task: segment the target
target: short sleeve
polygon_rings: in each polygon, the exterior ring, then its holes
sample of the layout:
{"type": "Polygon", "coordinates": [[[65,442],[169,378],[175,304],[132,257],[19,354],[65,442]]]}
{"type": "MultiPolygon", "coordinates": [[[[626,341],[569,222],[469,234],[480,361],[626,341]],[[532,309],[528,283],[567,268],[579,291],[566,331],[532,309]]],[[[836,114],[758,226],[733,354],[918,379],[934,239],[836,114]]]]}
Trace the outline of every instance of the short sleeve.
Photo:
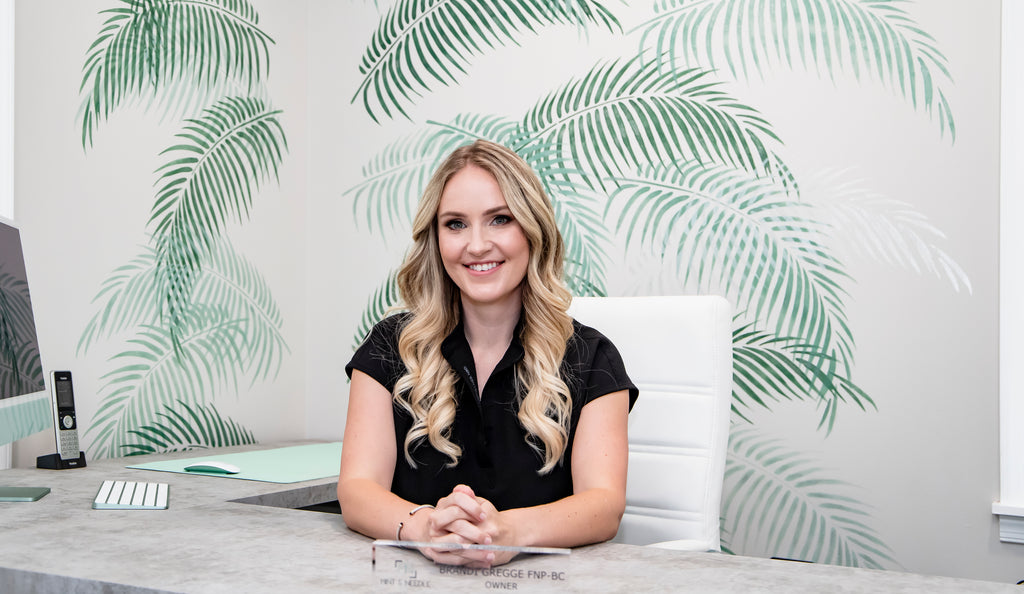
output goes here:
{"type": "Polygon", "coordinates": [[[367,337],[357,349],[345,369],[347,376],[351,378],[353,370],[358,370],[368,375],[388,390],[392,391],[397,381],[405,372],[405,367],[398,353],[398,338],[408,315],[404,314],[397,314],[384,319],[373,327],[367,337]]]}
{"type": "Polygon", "coordinates": [[[638,397],[638,390],[630,378],[618,350],[611,341],[597,330],[576,322],[574,335],[568,344],[566,360],[568,380],[570,384],[576,384],[579,391],[580,407],[602,396],[627,389],[629,396],[629,406],[631,410],[638,397]]]}

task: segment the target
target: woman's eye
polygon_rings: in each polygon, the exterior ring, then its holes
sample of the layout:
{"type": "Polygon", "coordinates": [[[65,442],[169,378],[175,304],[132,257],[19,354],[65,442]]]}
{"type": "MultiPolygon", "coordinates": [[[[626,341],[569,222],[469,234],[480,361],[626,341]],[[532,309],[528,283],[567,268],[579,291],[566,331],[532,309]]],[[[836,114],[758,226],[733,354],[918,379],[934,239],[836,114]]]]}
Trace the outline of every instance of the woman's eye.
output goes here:
{"type": "Polygon", "coordinates": [[[465,228],[465,224],[460,220],[454,219],[444,223],[445,227],[451,230],[460,230],[465,228]]]}
{"type": "Polygon", "coordinates": [[[493,220],[492,224],[497,225],[504,225],[509,223],[513,220],[510,216],[506,215],[497,215],[493,220]]]}

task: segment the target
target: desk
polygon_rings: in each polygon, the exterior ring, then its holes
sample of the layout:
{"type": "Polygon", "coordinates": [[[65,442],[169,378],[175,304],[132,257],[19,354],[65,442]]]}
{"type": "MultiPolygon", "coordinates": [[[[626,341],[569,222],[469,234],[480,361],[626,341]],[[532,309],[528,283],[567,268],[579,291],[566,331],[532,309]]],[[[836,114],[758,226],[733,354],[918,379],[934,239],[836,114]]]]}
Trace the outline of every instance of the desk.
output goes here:
{"type": "MultiPolygon", "coordinates": [[[[124,592],[255,593],[373,591],[370,540],[347,529],[340,515],[293,509],[335,500],[335,478],[289,484],[280,484],[129,469],[124,466],[144,460],[195,457],[195,451],[138,458],[90,461],[88,468],[59,471],[18,469],[0,471],[0,482],[8,486],[49,486],[52,493],[34,503],[0,503],[0,592],[124,592]],[[158,511],[92,511],[91,502],[104,478],[170,483],[170,509],[158,511]]],[[[772,591],[797,592],[1003,592],[1021,594],[1022,590],[1013,585],[711,554],[672,551],[608,543],[573,550],[570,590],[589,592],[687,591],[744,593],[772,591]]],[[[230,453],[248,448],[229,448],[230,453]]]]}

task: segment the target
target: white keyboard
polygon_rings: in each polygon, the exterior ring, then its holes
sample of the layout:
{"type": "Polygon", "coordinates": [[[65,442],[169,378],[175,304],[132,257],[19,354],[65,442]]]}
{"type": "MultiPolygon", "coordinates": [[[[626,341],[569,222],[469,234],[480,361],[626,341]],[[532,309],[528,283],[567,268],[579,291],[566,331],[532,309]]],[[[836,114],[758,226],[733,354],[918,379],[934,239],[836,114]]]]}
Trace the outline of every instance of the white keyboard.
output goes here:
{"type": "Polygon", "coordinates": [[[156,509],[168,509],[169,485],[163,483],[105,480],[101,486],[92,504],[92,509],[129,509],[133,510],[156,509]]]}

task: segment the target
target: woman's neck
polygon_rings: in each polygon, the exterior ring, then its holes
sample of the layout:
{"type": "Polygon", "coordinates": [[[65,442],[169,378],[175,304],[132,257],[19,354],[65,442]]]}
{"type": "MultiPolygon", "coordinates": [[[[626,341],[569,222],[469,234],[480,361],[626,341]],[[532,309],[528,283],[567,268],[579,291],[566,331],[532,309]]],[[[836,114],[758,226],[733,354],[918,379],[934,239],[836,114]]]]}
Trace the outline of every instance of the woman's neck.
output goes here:
{"type": "Polygon", "coordinates": [[[522,305],[520,298],[503,302],[484,306],[462,303],[462,320],[466,337],[472,350],[476,351],[481,350],[487,351],[499,349],[503,352],[511,342],[512,336],[521,314],[522,305]]]}
{"type": "Polygon", "coordinates": [[[464,331],[474,359],[477,382],[477,399],[482,401],[484,389],[492,373],[508,348],[512,340],[513,334],[521,313],[521,299],[515,299],[484,306],[463,303],[462,316],[464,331]]]}

